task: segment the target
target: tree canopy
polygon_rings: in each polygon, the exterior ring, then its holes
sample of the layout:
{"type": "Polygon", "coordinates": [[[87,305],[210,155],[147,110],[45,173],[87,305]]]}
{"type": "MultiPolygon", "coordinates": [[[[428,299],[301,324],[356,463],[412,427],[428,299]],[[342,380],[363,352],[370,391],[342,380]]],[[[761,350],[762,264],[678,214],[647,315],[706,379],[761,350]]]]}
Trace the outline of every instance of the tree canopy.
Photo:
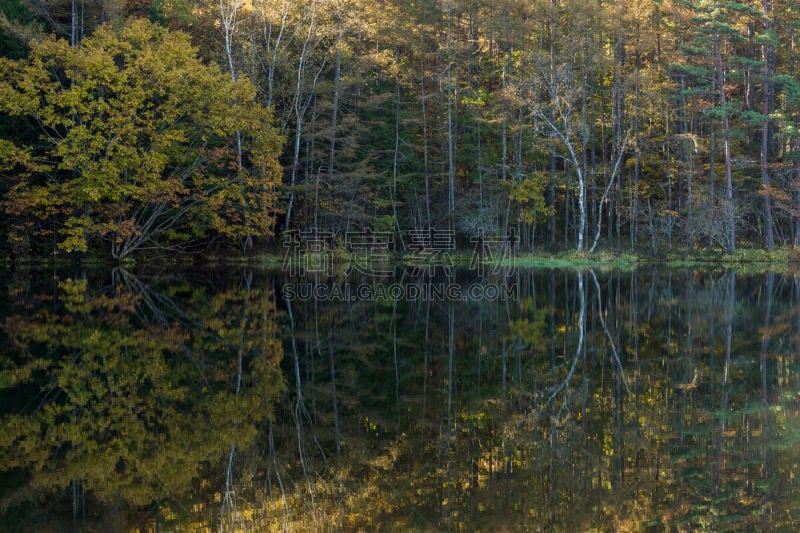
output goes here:
{"type": "Polygon", "coordinates": [[[186,34],[174,32],[144,20],[132,19],[119,29],[105,24],[76,46],[55,38],[32,43],[30,56],[23,60],[0,59],[0,114],[19,121],[25,135],[0,140],[0,149],[13,182],[3,205],[16,218],[12,238],[23,242],[29,233],[52,233],[58,251],[82,251],[104,244],[115,258],[123,258],[140,249],[184,246],[209,235],[238,240],[270,235],[275,216],[273,205],[281,170],[275,158],[282,147],[277,133],[270,125],[269,111],[257,102],[255,90],[247,80],[232,81],[215,66],[199,59],[186,34]]]}
{"type": "Polygon", "coordinates": [[[221,0],[50,2],[0,1],[0,30],[4,37],[0,114],[0,191],[5,202],[0,227],[18,257],[103,247],[119,258],[143,248],[221,242],[275,246],[273,237],[283,231],[321,229],[343,243],[346,233],[368,229],[392,232],[399,251],[410,231],[428,228],[455,230],[463,243],[477,232],[518,234],[522,248],[609,250],[658,254],[666,249],[735,251],[739,247],[800,246],[800,153],[797,40],[800,21],[795,4],[783,1],[650,0],[595,2],[580,0],[453,0],[438,2],[339,0],[221,0]],[[147,15],[162,26],[132,17],[147,15]]]}

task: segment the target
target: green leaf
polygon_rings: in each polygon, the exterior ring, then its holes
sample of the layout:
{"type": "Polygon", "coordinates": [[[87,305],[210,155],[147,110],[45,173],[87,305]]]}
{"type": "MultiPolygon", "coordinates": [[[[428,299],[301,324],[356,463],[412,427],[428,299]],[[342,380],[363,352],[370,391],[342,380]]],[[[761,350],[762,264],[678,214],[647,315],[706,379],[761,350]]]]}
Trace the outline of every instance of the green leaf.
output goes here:
{"type": "Polygon", "coordinates": [[[759,45],[766,45],[775,48],[779,47],[779,39],[777,34],[771,29],[757,34],[754,40],[755,43],[759,45]]]}

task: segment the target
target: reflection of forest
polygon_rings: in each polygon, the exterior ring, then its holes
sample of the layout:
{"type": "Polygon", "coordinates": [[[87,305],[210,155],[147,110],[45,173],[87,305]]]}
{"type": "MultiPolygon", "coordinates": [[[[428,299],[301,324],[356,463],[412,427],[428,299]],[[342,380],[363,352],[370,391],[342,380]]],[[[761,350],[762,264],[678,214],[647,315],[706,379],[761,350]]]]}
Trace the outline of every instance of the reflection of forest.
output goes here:
{"type": "Polygon", "coordinates": [[[118,270],[108,288],[90,276],[64,276],[47,290],[20,276],[9,284],[6,332],[13,348],[3,356],[3,410],[2,465],[13,468],[14,486],[2,489],[2,504],[8,517],[39,516],[22,503],[54,490],[66,508],[77,500],[90,518],[117,506],[140,511],[119,529],[158,523],[170,529],[275,530],[558,530],[794,530],[798,520],[797,462],[792,450],[800,436],[800,313],[800,277],[774,274],[750,275],[707,271],[604,273],[548,270],[516,273],[521,299],[511,302],[278,302],[279,288],[267,273],[216,273],[150,281],[118,270]]]}
{"type": "Polygon", "coordinates": [[[270,472],[268,505],[258,505],[257,528],[300,530],[538,530],[659,530],[792,529],[797,522],[796,460],[789,450],[800,435],[796,398],[800,377],[797,304],[800,300],[800,277],[767,275],[747,276],[721,272],[650,272],[599,274],[591,272],[547,271],[518,273],[522,300],[509,303],[416,303],[293,306],[285,363],[290,390],[277,414],[275,437],[278,469],[270,472]]]}
{"type": "MultiPolygon", "coordinates": [[[[0,438],[0,464],[12,474],[2,492],[3,521],[15,528],[36,530],[65,530],[65,515],[77,526],[121,531],[137,524],[154,505],[208,485],[203,476],[225,469],[207,467],[233,458],[236,449],[252,446],[259,422],[271,415],[274,400],[284,385],[278,368],[282,345],[276,337],[274,298],[267,292],[253,288],[251,275],[223,290],[177,283],[156,287],[119,268],[110,280],[79,273],[51,279],[51,286],[33,284],[31,276],[19,275],[7,288],[10,303],[4,329],[9,349],[3,355],[3,432],[0,438]]],[[[231,500],[223,485],[222,502],[231,500]]]]}

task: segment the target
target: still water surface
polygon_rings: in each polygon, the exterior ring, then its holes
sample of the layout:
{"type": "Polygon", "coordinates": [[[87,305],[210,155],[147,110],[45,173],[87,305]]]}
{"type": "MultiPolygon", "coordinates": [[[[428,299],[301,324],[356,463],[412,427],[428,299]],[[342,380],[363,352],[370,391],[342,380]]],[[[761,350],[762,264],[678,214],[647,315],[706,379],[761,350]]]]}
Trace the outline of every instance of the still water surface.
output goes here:
{"type": "MultiPolygon", "coordinates": [[[[511,298],[356,298],[352,301],[283,298],[291,281],[278,271],[230,268],[177,271],[16,271],[2,282],[0,346],[0,530],[5,531],[727,531],[797,531],[800,519],[800,276],[780,273],[743,274],[724,270],[669,270],[646,268],[635,271],[517,270],[505,282],[515,288],[511,298]]],[[[459,269],[454,276],[463,286],[477,281],[459,269]]]]}

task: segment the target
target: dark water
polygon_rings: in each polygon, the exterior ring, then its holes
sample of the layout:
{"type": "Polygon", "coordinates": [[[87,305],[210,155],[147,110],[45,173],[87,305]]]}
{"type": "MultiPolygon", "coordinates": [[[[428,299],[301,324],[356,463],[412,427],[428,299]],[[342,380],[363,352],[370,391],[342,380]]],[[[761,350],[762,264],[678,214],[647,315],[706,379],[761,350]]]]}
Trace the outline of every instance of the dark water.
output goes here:
{"type": "MultiPolygon", "coordinates": [[[[407,288],[423,281],[398,274],[394,301],[384,281],[359,280],[373,289],[349,298],[343,276],[321,283],[287,278],[282,272],[245,268],[180,271],[16,271],[3,280],[0,370],[0,531],[376,531],[797,531],[800,523],[800,275],[646,269],[630,272],[519,270],[504,281],[510,292],[459,293],[435,290],[428,299],[407,288]]],[[[457,271],[447,286],[483,283],[474,273],[457,271]]]]}

